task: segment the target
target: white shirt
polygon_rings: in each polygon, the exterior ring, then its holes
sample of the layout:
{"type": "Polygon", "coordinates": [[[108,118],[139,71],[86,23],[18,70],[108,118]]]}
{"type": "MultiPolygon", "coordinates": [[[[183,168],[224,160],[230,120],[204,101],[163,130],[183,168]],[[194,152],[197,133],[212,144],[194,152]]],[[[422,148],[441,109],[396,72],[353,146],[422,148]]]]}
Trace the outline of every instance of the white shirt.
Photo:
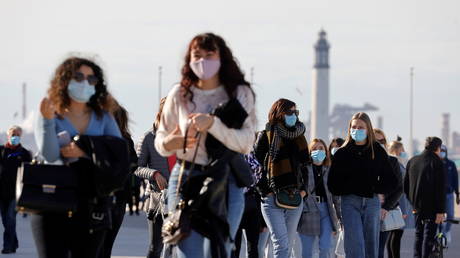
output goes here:
{"type": "MultiPolygon", "coordinates": [[[[195,148],[187,149],[185,155],[182,149],[172,151],[168,151],[164,148],[163,141],[178,125],[181,130],[181,135],[185,136],[189,114],[196,113],[209,113],[220,104],[228,101],[229,99],[223,86],[209,90],[203,90],[193,86],[190,88],[193,93],[193,103],[189,100],[183,97],[184,89],[181,89],[180,85],[176,85],[169,93],[163,108],[162,114],[155,142],[155,147],[160,154],[164,156],[168,156],[176,154],[177,158],[192,161],[193,155],[195,148]]],[[[246,154],[250,152],[254,143],[256,123],[255,102],[254,95],[248,86],[238,86],[236,92],[236,97],[248,114],[248,115],[241,129],[233,129],[229,128],[217,117],[214,118],[214,122],[207,132],[211,134],[228,148],[239,153],[246,154]]],[[[203,134],[200,143],[195,163],[205,165],[209,162],[208,156],[206,152],[205,141],[207,134],[203,134]]]]}

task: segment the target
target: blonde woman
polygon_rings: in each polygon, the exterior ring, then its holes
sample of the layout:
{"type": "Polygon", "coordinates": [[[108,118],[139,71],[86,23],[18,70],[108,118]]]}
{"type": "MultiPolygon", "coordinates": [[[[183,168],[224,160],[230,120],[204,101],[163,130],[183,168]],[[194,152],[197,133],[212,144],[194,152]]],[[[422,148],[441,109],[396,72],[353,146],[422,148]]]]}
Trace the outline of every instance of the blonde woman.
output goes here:
{"type": "Polygon", "coordinates": [[[319,240],[319,258],[329,258],[332,240],[332,234],[336,234],[339,228],[339,220],[340,216],[339,207],[339,198],[333,196],[329,190],[327,184],[327,179],[329,172],[330,162],[330,155],[327,150],[327,146],[323,140],[319,139],[313,139],[309,146],[310,156],[312,160],[312,164],[308,166],[308,180],[306,183],[306,189],[309,194],[304,199],[303,213],[299,223],[298,230],[302,245],[302,258],[308,258],[313,257],[313,244],[317,237],[319,240]]]}
{"type": "MultiPolygon", "coordinates": [[[[387,250],[388,258],[400,258],[400,253],[401,239],[403,235],[405,229],[410,228],[414,228],[415,222],[414,217],[412,213],[412,207],[407,199],[406,195],[402,195],[399,200],[399,205],[401,209],[406,226],[403,228],[390,231],[386,246],[387,250]]],[[[399,141],[392,141],[388,146],[388,153],[398,159],[399,170],[403,179],[406,173],[407,155],[404,148],[403,144],[399,141]]]]}
{"type": "Polygon", "coordinates": [[[380,213],[381,205],[377,194],[388,194],[398,181],[389,162],[387,153],[375,139],[372,124],[369,117],[366,113],[360,112],[353,115],[349,123],[348,132],[344,145],[335,153],[330,170],[328,180],[328,187],[332,194],[341,196],[341,208],[344,231],[345,252],[347,257],[360,258],[376,258],[378,254],[380,223],[380,213]]]}

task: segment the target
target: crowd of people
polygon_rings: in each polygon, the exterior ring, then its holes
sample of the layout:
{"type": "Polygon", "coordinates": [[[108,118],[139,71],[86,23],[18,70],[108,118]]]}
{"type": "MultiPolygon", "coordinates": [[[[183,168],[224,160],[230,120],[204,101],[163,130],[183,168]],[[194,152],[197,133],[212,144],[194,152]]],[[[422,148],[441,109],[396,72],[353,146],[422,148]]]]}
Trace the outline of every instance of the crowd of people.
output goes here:
{"type": "MultiPolygon", "coordinates": [[[[162,101],[152,125],[135,148],[129,128],[128,111],[118,103],[108,90],[103,69],[92,60],[75,56],[68,58],[57,67],[46,96],[41,102],[35,133],[39,150],[36,156],[46,163],[70,166],[77,171],[78,197],[75,215],[52,212],[31,214],[31,227],[39,258],[109,257],[128,205],[130,214],[139,213],[140,182],[147,181],[143,209],[147,215],[149,235],[147,257],[201,258],[206,257],[239,257],[244,231],[247,258],[264,257],[267,245],[274,258],[294,257],[294,244],[299,238],[302,251],[298,256],[311,257],[317,252],[321,258],[335,256],[333,236],[343,240],[345,258],[383,258],[386,247],[388,257],[400,257],[401,240],[405,228],[415,228],[414,257],[428,257],[432,249],[436,232],[441,229],[449,239],[450,223],[443,223],[446,216],[453,219],[454,201],[459,205],[458,173],[454,163],[448,159],[447,150],[438,137],[427,137],[424,152],[409,160],[401,140],[388,141],[383,130],[374,128],[368,115],[360,112],[350,118],[345,138],[307,140],[305,126],[300,120],[296,102],[282,98],[273,103],[263,130],[257,132],[256,95],[224,39],[212,33],[196,35],[189,43],[182,67],[180,81],[162,101]],[[106,194],[100,194],[110,179],[110,174],[103,180],[94,177],[90,168],[100,162],[79,143],[78,136],[86,136],[105,155],[124,155],[128,161],[124,178],[116,189],[106,194]],[[399,215],[405,224],[388,230],[381,225],[386,217],[399,215]],[[118,151],[120,138],[126,147],[118,151]],[[71,140],[65,142],[63,135],[67,135],[71,140]],[[95,216],[95,211],[108,216],[95,216]]],[[[5,230],[2,254],[15,253],[19,246],[16,234],[16,173],[21,164],[32,160],[30,152],[21,145],[21,127],[13,126],[8,131],[8,142],[0,148],[0,211],[5,230]]]]}

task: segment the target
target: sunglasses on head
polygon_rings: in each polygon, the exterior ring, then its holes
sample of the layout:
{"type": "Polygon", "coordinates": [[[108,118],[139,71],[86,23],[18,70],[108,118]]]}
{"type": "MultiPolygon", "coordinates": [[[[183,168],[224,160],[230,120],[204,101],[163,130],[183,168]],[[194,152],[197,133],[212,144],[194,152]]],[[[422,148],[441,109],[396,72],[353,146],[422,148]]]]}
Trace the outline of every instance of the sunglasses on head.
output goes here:
{"type": "Polygon", "coordinates": [[[299,116],[299,110],[289,110],[285,112],[286,115],[290,115],[295,114],[297,116],[299,116]]]}
{"type": "Polygon", "coordinates": [[[85,79],[85,75],[83,73],[79,72],[75,72],[73,76],[73,80],[74,78],[77,82],[81,82],[86,79],[90,85],[94,85],[93,86],[97,84],[98,80],[97,76],[93,75],[88,75],[85,79]]]}

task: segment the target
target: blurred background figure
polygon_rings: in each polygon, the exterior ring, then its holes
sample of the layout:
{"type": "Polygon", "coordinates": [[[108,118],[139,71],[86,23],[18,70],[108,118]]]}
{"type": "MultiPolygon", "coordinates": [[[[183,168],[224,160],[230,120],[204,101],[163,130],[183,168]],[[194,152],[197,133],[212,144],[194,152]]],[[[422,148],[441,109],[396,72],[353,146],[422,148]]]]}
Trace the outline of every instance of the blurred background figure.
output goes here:
{"type": "MultiPolygon", "coordinates": [[[[455,202],[458,206],[460,203],[459,188],[458,173],[456,165],[453,161],[448,158],[448,151],[446,145],[441,145],[441,151],[440,155],[443,162],[444,168],[446,175],[446,207],[447,219],[453,219],[455,210],[454,197],[455,193],[455,202]]],[[[447,239],[448,243],[450,243],[452,238],[450,233],[451,227],[451,222],[447,222],[443,224],[443,232],[447,239]]]]}
{"type": "Polygon", "coordinates": [[[16,202],[15,198],[16,190],[16,182],[17,170],[22,162],[31,162],[31,153],[21,145],[22,128],[18,126],[12,126],[7,133],[7,138],[8,140],[4,146],[0,146],[0,209],[1,217],[4,228],[2,254],[15,253],[18,246],[18,241],[16,231],[16,202]]]}

